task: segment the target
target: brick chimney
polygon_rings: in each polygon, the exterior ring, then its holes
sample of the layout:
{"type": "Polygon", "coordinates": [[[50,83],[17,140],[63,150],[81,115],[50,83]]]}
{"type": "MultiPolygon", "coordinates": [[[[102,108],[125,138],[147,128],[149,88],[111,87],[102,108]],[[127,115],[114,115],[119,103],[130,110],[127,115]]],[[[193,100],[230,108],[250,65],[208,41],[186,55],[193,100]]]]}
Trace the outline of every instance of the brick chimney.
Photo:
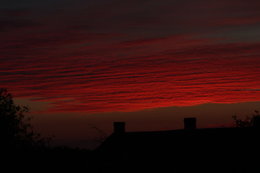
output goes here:
{"type": "Polygon", "coordinates": [[[125,122],[114,122],[113,126],[114,124],[114,133],[117,134],[121,134],[125,133],[125,122]]]}
{"type": "Polygon", "coordinates": [[[191,130],[196,129],[196,118],[195,117],[191,117],[189,118],[184,118],[184,129],[191,130]]]}

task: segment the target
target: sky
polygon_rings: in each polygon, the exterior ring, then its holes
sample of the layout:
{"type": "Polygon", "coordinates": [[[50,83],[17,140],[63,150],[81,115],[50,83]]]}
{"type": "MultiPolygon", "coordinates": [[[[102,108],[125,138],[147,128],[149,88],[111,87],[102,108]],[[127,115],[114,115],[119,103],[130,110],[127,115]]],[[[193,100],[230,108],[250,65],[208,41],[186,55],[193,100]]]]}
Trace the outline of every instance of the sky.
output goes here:
{"type": "Polygon", "coordinates": [[[232,114],[243,114],[250,113],[259,108],[260,94],[260,2],[256,0],[151,0],[112,0],[108,1],[102,0],[2,0],[0,10],[0,87],[8,88],[19,104],[30,105],[31,113],[35,116],[34,124],[43,134],[55,135],[58,143],[86,143],[102,135],[111,133],[111,126],[113,121],[126,121],[130,130],[158,130],[182,128],[182,118],[189,116],[199,117],[201,121],[200,127],[207,127],[225,125],[230,123],[232,114]]]}

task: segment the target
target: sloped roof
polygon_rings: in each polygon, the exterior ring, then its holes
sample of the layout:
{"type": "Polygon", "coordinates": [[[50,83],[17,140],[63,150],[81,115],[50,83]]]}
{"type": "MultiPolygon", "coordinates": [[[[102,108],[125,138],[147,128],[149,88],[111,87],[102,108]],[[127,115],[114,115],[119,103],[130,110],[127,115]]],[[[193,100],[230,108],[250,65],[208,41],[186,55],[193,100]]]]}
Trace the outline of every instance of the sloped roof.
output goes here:
{"type": "MultiPolygon", "coordinates": [[[[219,165],[219,167],[231,167],[237,164],[242,165],[251,165],[252,154],[260,153],[259,148],[260,130],[256,128],[210,128],[209,129],[179,130],[146,132],[127,132],[119,134],[114,133],[98,148],[98,152],[101,153],[103,159],[113,165],[113,164],[117,165],[120,164],[130,168],[137,164],[154,169],[160,167],[170,167],[174,165],[176,170],[186,169],[187,171],[192,169],[184,165],[193,165],[193,167],[201,167],[200,164],[205,164],[212,167],[213,166],[219,165]]],[[[212,169],[211,172],[215,172],[212,169]]]]}
{"type": "Polygon", "coordinates": [[[134,149],[145,147],[151,147],[155,148],[164,147],[172,147],[178,144],[185,145],[189,143],[195,144],[198,143],[202,144],[219,143],[224,142],[222,143],[232,142],[230,143],[240,142],[238,143],[254,140],[260,135],[260,130],[253,128],[209,128],[205,129],[185,130],[156,131],[142,132],[127,132],[120,134],[113,134],[109,137],[107,139],[99,148],[101,150],[111,149],[116,148],[114,149],[125,148],[123,149],[136,148],[134,149]]]}

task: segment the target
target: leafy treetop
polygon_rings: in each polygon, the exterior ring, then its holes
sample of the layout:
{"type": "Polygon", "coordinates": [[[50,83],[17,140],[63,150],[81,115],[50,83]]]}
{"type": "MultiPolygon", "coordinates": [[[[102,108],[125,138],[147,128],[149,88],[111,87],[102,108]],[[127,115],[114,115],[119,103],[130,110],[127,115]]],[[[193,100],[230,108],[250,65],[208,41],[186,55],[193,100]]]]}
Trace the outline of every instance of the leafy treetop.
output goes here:
{"type": "Polygon", "coordinates": [[[42,138],[40,134],[35,132],[30,122],[31,121],[31,117],[26,115],[29,111],[29,108],[27,106],[23,106],[17,105],[14,103],[12,95],[4,88],[0,88],[0,135],[1,143],[0,145],[4,145],[5,147],[12,148],[19,148],[41,146],[45,145],[47,141],[46,139],[42,138]]]}

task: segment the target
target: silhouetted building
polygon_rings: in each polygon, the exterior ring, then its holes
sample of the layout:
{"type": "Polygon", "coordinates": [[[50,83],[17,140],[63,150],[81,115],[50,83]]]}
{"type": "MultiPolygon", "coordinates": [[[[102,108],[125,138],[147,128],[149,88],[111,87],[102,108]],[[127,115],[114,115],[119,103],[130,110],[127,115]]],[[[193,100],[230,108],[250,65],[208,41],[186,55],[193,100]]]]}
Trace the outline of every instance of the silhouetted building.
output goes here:
{"type": "MultiPolygon", "coordinates": [[[[125,132],[125,123],[121,122],[114,123],[114,133],[105,140],[100,147],[96,150],[101,163],[104,163],[104,173],[108,170],[120,170],[117,172],[135,172],[138,166],[138,172],[156,171],[159,172],[187,173],[185,172],[209,172],[213,173],[222,172],[232,173],[253,172],[254,169],[258,169],[258,157],[260,154],[260,141],[260,129],[252,127],[246,128],[208,128],[202,129],[196,128],[196,118],[184,118],[184,129],[164,131],[140,132],[125,132]]],[[[259,127],[260,123],[259,119],[255,119],[253,123],[255,127],[259,127]]]]}
{"type": "Polygon", "coordinates": [[[116,134],[120,134],[125,133],[125,122],[114,122],[113,126],[114,124],[114,133],[116,134]]]}

